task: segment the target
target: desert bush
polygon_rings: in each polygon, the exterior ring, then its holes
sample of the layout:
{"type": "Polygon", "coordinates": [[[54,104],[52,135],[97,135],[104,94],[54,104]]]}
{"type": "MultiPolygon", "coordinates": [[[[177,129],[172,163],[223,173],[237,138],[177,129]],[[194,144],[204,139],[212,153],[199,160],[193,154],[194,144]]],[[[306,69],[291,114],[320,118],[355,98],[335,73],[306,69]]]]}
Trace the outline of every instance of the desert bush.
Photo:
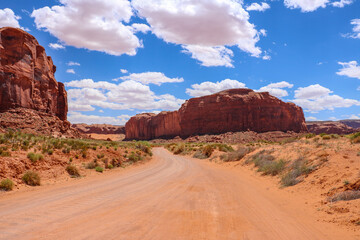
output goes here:
{"type": "Polygon", "coordinates": [[[100,159],[104,158],[104,154],[103,153],[101,154],[97,154],[97,158],[100,159]]]}
{"type": "Polygon", "coordinates": [[[216,147],[217,146],[215,146],[211,144],[207,144],[209,145],[205,145],[202,150],[203,155],[207,157],[207,158],[211,156],[213,152],[216,147]]]}
{"type": "Polygon", "coordinates": [[[111,164],[108,164],[107,167],[109,169],[113,169],[115,167],[111,164]]]}
{"type": "Polygon", "coordinates": [[[314,166],[308,166],[308,162],[303,158],[299,157],[301,158],[296,159],[290,166],[289,168],[289,172],[282,176],[281,181],[282,186],[286,187],[295,185],[301,181],[297,178],[303,175],[307,175],[309,174],[317,168],[314,166]]]}
{"type": "Polygon", "coordinates": [[[1,181],[0,184],[0,189],[7,191],[11,191],[13,189],[14,185],[13,181],[9,179],[5,179],[1,181]]]}
{"type": "Polygon", "coordinates": [[[152,155],[151,146],[149,142],[145,141],[140,141],[136,143],[135,146],[135,147],[139,149],[143,152],[151,156],[152,155]]]}
{"type": "Polygon", "coordinates": [[[225,144],[216,144],[216,145],[219,150],[219,151],[226,152],[231,152],[235,150],[233,149],[232,146],[225,144]]]}
{"type": "Polygon", "coordinates": [[[332,202],[343,201],[348,201],[358,199],[360,199],[360,190],[349,190],[347,191],[343,191],[345,192],[338,193],[328,199],[328,200],[332,202]]]}
{"type": "Polygon", "coordinates": [[[7,148],[5,147],[1,148],[0,149],[0,156],[3,157],[10,157],[11,155],[11,154],[8,150],[7,152],[7,148]]]}
{"type": "Polygon", "coordinates": [[[209,158],[206,156],[206,154],[205,156],[201,150],[197,150],[193,155],[194,158],[203,159],[209,158]]]}
{"type": "Polygon", "coordinates": [[[27,154],[27,158],[29,159],[34,163],[38,161],[39,160],[43,160],[44,158],[45,157],[41,154],[39,154],[32,152],[31,152],[27,154]]]}
{"type": "Polygon", "coordinates": [[[316,136],[317,135],[313,133],[309,133],[305,135],[305,138],[308,139],[312,138],[316,136]]]}
{"type": "Polygon", "coordinates": [[[289,171],[289,172],[282,176],[281,181],[282,186],[286,187],[290,186],[294,186],[295,185],[299,182],[298,177],[299,176],[297,171],[289,171]]]}
{"type": "Polygon", "coordinates": [[[183,153],[185,150],[185,144],[183,143],[179,143],[181,144],[177,144],[173,149],[173,153],[177,155],[183,153]]]}
{"type": "Polygon", "coordinates": [[[97,161],[96,160],[96,159],[92,162],[87,163],[85,168],[88,169],[93,169],[97,167],[98,165],[97,161]]]}
{"type": "Polygon", "coordinates": [[[129,160],[135,162],[142,160],[142,156],[135,153],[133,151],[128,157],[129,160]]]}
{"type": "Polygon", "coordinates": [[[271,175],[273,176],[277,175],[283,171],[285,167],[286,163],[285,161],[281,159],[282,160],[276,161],[262,161],[260,166],[259,167],[258,171],[261,172],[263,172],[264,175],[271,175]]]}
{"type": "Polygon", "coordinates": [[[35,172],[31,171],[26,172],[23,176],[22,179],[23,180],[25,184],[32,186],[39,186],[40,184],[40,179],[39,175],[35,172]]]}
{"type": "Polygon", "coordinates": [[[329,135],[323,135],[322,138],[324,140],[330,140],[331,138],[331,136],[329,135]]]}
{"type": "Polygon", "coordinates": [[[96,172],[98,172],[102,173],[104,170],[102,167],[98,166],[95,168],[96,172]]]}
{"type": "Polygon", "coordinates": [[[235,161],[239,161],[239,160],[243,159],[244,156],[254,150],[252,149],[254,148],[247,147],[243,147],[241,145],[238,149],[232,152],[227,153],[220,156],[220,159],[225,162],[235,161]]]}
{"type": "Polygon", "coordinates": [[[66,168],[66,170],[70,176],[75,177],[80,177],[80,174],[76,166],[72,165],[68,165],[66,168]]]}

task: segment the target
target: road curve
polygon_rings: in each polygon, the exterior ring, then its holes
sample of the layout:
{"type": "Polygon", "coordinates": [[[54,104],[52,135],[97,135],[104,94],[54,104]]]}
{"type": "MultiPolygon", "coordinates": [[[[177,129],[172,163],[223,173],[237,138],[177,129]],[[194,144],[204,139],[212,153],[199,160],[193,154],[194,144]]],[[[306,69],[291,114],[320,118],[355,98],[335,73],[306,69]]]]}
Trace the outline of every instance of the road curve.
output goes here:
{"type": "Polygon", "coordinates": [[[311,219],[295,216],[286,211],[254,187],[252,182],[224,169],[214,167],[199,160],[173,155],[163,148],[155,148],[152,162],[120,174],[105,175],[95,179],[84,179],[61,186],[40,187],[32,191],[20,192],[8,195],[0,195],[0,239],[91,239],[156,240],[190,239],[203,240],[247,239],[306,240],[338,239],[323,229],[319,230],[311,219]]]}

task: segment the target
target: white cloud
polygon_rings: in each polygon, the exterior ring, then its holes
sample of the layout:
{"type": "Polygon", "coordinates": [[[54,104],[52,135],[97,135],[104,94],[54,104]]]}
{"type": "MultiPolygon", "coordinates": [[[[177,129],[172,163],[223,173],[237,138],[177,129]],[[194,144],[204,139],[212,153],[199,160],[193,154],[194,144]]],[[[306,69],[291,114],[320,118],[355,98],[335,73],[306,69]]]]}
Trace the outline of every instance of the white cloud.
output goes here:
{"type": "Polygon", "coordinates": [[[272,95],[276,97],[284,97],[288,96],[288,92],[282,88],[292,88],[293,86],[293,84],[291,84],[285,81],[281,81],[283,82],[273,83],[272,83],[266,86],[262,87],[258,90],[256,91],[261,92],[268,92],[272,95]]]}
{"type": "Polygon", "coordinates": [[[135,23],[131,25],[133,26],[132,27],[134,31],[135,32],[139,32],[146,33],[150,31],[151,29],[148,25],[144,24],[142,24],[135,23]]]}
{"type": "Polygon", "coordinates": [[[262,12],[268,9],[270,9],[270,5],[264,2],[260,3],[262,4],[254,3],[253,3],[245,9],[248,11],[260,11],[262,12]]]}
{"type": "MultiPolygon", "coordinates": [[[[68,87],[73,88],[68,90],[69,108],[72,109],[80,109],[82,108],[86,110],[90,107],[96,106],[102,108],[121,110],[137,109],[142,110],[177,110],[184,101],[184,100],[175,98],[174,96],[168,94],[160,95],[159,96],[152,92],[148,86],[133,80],[124,81],[118,84],[111,83],[104,81],[95,82],[91,79],[85,79],[81,80],[73,81],[64,84],[68,87]]],[[[80,112],[84,110],[76,110],[80,112]]]]}
{"type": "MultiPolygon", "coordinates": [[[[240,1],[232,0],[189,0],[185,1],[173,0],[133,0],[132,4],[138,12],[140,16],[145,17],[155,35],[167,42],[181,45],[195,57],[199,56],[197,59],[204,64],[205,62],[202,57],[205,53],[199,54],[199,47],[192,47],[195,46],[207,47],[210,52],[214,52],[214,49],[227,46],[235,46],[253,56],[258,57],[261,55],[261,49],[255,45],[259,40],[259,34],[254,25],[249,22],[249,14],[243,8],[240,1]]],[[[219,66],[218,61],[214,61],[216,65],[214,66],[219,66]]]]}
{"type": "Polygon", "coordinates": [[[218,66],[233,67],[231,58],[233,55],[233,51],[223,46],[215,47],[209,47],[197,45],[185,45],[187,46],[183,46],[183,52],[191,55],[192,58],[200,61],[202,66],[208,66],[206,67],[214,66],[218,66]]]}
{"type": "Polygon", "coordinates": [[[67,69],[66,72],[71,74],[75,74],[75,70],[73,69],[67,69]]]}
{"type": "Polygon", "coordinates": [[[360,79],[360,65],[358,65],[357,61],[352,61],[348,62],[338,62],[338,64],[342,65],[342,69],[339,70],[339,72],[337,72],[338,75],[345,76],[352,78],[356,78],[360,79]]]}
{"type": "Polygon", "coordinates": [[[339,0],[341,1],[333,2],[331,4],[332,6],[342,8],[346,5],[348,5],[352,4],[354,0],[339,0]]]}
{"type": "Polygon", "coordinates": [[[316,85],[311,85],[307,87],[301,87],[296,90],[295,91],[295,98],[300,99],[316,99],[320,97],[326,96],[333,92],[329,89],[322,86],[318,84],[314,84],[316,85]]]}
{"type": "Polygon", "coordinates": [[[295,92],[295,98],[293,102],[302,107],[307,111],[312,112],[318,112],[324,110],[333,110],[336,108],[341,108],[350,107],[355,105],[360,107],[360,101],[352,99],[345,99],[337,95],[329,95],[333,92],[329,89],[324,87],[318,84],[314,84],[316,85],[311,85],[307,87],[302,88],[298,88],[295,92]]]}
{"type": "Polygon", "coordinates": [[[48,46],[53,49],[57,50],[61,49],[65,49],[65,46],[62,45],[57,43],[50,43],[48,46]]]}
{"type": "Polygon", "coordinates": [[[328,2],[329,4],[329,0],[284,0],[284,3],[286,7],[293,9],[300,8],[302,12],[311,12],[316,10],[321,7],[321,8],[325,8],[327,4],[328,2]]]}
{"type": "Polygon", "coordinates": [[[186,91],[187,94],[193,97],[198,97],[208,95],[219,92],[224,90],[236,88],[246,88],[245,84],[236,80],[226,79],[225,80],[218,82],[215,83],[211,82],[203,82],[199,84],[194,84],[190,86],[193,88],[187,88],[186,91]]]}
{"type": "Polygon", "coordinates": [[[120,72],[124,74],[128,73],[128,70],[124,69],[119,70],[122,71],[120,72]]]}
{"type": "Polygon", "coordinates": [[[3,9],[0,9],[0,27],[9,27],[20,28],[20,26],[18,20],[21,19],[20,17],[15,15],[15,14],[11,9],[7,8],[3,9]]]}
{"type": "Polygon", "coordinates": [[[316,117],[312,116],[308,117],[306,117],[306,121],[317,121],[318,119],[316,117]]]}
{"type": "Polygon", "coordinates": [[[185,80],[182,78],[170,78],[166,77],[163,73],[157,72],[147,72],[143,73],[133,73],[127,76],[123,77],[120,78],[120,79],[125,81],[130,80],[142,83],[147,85],[150,84],[154,84],[159,86],[164,83],[175,83],[182,82],[185,80]]]}
{"type": "Polygon", "coordinates": [[[113,55],[123,55],[121,54],[135,55],[138,48],[142,47],[142,43],[134,34],[137,30],[132,27],[124,24],[129,22],[133,14],[129,0],[92,0],[90,5],[88,0],[60,0],[61,5],[56,5],[50,8],[46,7],[34,10],[31,15],[35,20],[36,28],[43,29],[56,37],[66,44],[80,48],[84,48],[104,52],[113,55]]]}
{"type": "Polygon", "coordinates": [[[356,89],[359,91],[360,91],[360,86],[356,89]]]}
{"type": "Polygon", "coordinates": [[[360,119],[360,117],[354,114],[353,114],[348,118],[351,119],[357,119],[355,120],[360,119]]]}
{"type": "Polygon", "coordinates": [[[76,62],[70,61],[66,64],[69,66],[80,66],[80,63],[76,62]]]}
{"type": "Polygon", "coordinates": [[[75,124],[76,123],[96,124],[103,124],[120,125],[124,125],[126,122],[130,117],[129,115],[121,115],[117,117],[104,116],[92,115],[85,115],[81,113],[77,112],[69,112],[68,119],[71,123],[75,124]]]}

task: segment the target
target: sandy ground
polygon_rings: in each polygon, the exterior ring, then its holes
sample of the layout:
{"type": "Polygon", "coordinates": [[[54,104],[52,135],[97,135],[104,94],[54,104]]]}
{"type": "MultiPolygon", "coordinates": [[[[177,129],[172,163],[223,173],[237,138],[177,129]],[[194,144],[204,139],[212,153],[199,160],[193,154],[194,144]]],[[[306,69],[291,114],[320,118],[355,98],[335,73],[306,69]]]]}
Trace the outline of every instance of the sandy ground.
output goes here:
{"type": "Polygon", "coordinates": [[[11,193],[0,193],[0,239],[118,239],[127,240],[150,239],[197,239],[211,240],[226,239],[313,239],[360,239],[359,234],[340,228],[335,228],[333,224],[316,221],[311,210],[301,197],[293,198],[291,194],[274,187],[270,182],[263,182],[261,177],[256,176],[248,169],[233,169],[213,163],[182,156],[174,156],[164,149],[156,147],[153,160],[146,164],[123,171],[115,171],[102,175],[54,185],[39,187],[11,193]]]}
{"type": "Polygon", "coordinates": [[[104,140],[111,139],[113,141],[123,141],[121,140],[125,139],[125,135],[123,134],[98,134],[92,133],[94,134],[89,134],[90,137],[94,139],[100,140],[104,140]]]}

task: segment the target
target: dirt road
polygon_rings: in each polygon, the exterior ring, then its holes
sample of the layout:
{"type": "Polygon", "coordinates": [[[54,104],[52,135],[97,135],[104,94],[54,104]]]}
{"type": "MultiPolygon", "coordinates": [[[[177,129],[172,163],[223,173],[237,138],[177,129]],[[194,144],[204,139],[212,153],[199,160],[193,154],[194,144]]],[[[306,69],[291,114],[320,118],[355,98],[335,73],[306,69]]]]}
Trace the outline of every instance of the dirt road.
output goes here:
{"type": "Polygon", "coordinates": [[[271,191],[263,191],[258,181],[252,181],[251,178],[202,161],[180,156],[175,156],[163,149],[157,147],[154,151],[154,159],[149,163],[132,169],[100,176],[90,179],[86,178],[61,185],[45,186],[29,191],[0,195],[0,239],[89,239],[154,240],[192,239],[196,240],[255,239],[274,239],[279,240],[312,239],[357,239],[347,235],[345,231],[336,231],[329,225],[317,222],[295,205],[282,206],[271,191]]]}

